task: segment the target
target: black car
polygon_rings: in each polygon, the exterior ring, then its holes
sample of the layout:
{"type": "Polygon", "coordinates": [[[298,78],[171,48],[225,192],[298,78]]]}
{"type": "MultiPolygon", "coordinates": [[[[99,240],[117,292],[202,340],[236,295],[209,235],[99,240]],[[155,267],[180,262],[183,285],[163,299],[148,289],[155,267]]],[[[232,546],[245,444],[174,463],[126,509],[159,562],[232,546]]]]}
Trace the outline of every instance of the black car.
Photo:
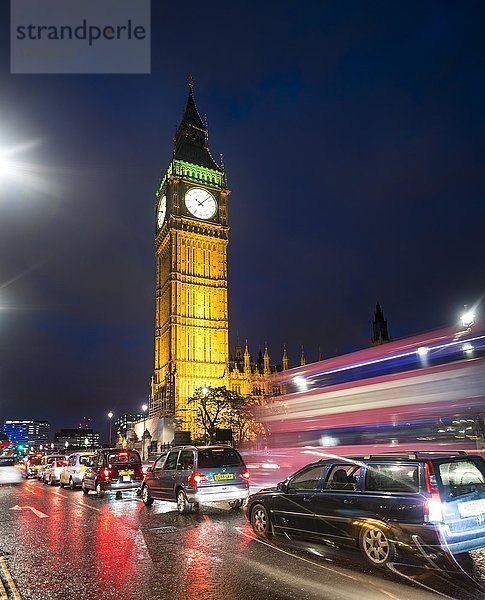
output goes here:
{"type": "Polygon", "coordinates": [[[480,457],[460,453],[428,452],[412,452],[403,454],[388,454],[346,457],[319,461],[306,466],[272,489],[261,490],[248,498],[246,513],[257,536],[264,537],[273,533],[283,533],[290,537],[303,538],[319,543],[336,543],[358,546],[367,560],[373,565],[381,566],[393,559],[398,551],[408,549],[424,553],[441,551],[455,554],[485,547],[485,461],[480,457]]]}
{"type": "Polygon", "coordinates": [[[98,497],[102,497],[106,491],[113,491],[136,490],[140,488],[143,479],[142,462],[139,454],[136,450],[122,449],[103,449],[96,452],[89,467],[84,473],[82,484],[82,489],[84,494],[88,494],[90,490],[96,491],[98,497]]]}

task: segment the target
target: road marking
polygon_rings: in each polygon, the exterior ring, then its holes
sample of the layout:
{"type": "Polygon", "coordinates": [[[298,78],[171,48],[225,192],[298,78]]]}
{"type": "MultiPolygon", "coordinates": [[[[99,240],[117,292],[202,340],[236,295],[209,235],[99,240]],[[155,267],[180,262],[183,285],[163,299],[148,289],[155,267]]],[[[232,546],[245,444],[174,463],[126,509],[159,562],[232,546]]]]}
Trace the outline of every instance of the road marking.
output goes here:
{"type": "MultiPolygon", "coordinates": [[[[100,512],[100,509],[94,507],[81,501],[76,501],[75,503],[76,505],[86,507],[98,512],[100,512]]],[[[70,495],[69,495],[53,490],[52,493],[57,495],[68,500],[70,495]]]]}
{"type": "Polygon", "coordinates": [[[8,600],[8,596],[4,585],[1,579],[0,580],[0,600],[8,600]]]}
{"type": "Polygon", "coordinates": [[[83,506],[89,508],[98,512],[101,512],[101,509],[91,506],[83,502],[79,501],[75,503],[78,504],[76,505],[83,506]]]}
{"type": "Polygon", "coordinates": [[[0,568],[6,580],[11,592],[13,600],[22,600],[20,595],[12,578],[8,569],[6,561],[4,557],[0,557],[0,568]]]}
{"type": "Polygon", "coordinates": [[[40,511],[33,507],[29,506],[22,506],[16,505],[13,507],[9,509],[12,510],[20,511],[25,510],[31,510],[37,517],[42,518],[48,518],[48,515],[40,511]]]}

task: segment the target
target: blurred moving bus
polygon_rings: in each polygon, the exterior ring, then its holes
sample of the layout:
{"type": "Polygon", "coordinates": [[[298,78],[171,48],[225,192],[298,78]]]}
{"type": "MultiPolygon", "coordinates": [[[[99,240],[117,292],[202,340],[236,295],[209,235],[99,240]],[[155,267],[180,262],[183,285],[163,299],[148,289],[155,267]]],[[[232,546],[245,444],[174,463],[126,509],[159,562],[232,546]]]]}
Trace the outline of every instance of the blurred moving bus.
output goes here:
{"type": "Polygon", "coordinates": [[[347,454],[411,450],[463,450],[485,453],[485,328],[482,323],[467,329],[450,328],[396,341],[278,373],[271,381],[281,390],[281,395],[272,396],[258,412],[258,417],[267,432],[267,443],[262,460],[269,464],[273,462],[278,465],[280,478],[319,456],[324,457],[347,454]]]}

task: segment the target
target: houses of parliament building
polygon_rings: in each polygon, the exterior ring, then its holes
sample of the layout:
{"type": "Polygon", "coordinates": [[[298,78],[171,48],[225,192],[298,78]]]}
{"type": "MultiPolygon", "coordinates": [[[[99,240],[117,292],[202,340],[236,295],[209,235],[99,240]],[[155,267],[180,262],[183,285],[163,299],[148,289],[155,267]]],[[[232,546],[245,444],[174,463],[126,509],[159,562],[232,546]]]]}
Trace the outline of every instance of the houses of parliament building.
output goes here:
{"type": "MultiPolygon", "coordinates": [[[[155,236],[156,282],[154,367],[146,426],[152,439],[166,443],[173,439],[175,427],[195,432],[195,410],[187,401],[198,388],[224,386],[243,395],[251,394],[264,395],[273,393],[270,374],[289,368],[288,356],[283,348],[280,366],[272,365],[267,346],[253,361],[246,341],[244,349],[238,341],[231,356],[229,348],[227,248],[229,230],[228,207],[229,191],[222,158],[217,162],[210,152],[207,126],[201,118],[194,101],[193,86],[189,81],[188,98],[184,113],[175,135],[172,159],[162,176],[156,193],[155,210],[155,236]]],[[[306,364],[303,349],[300,364],[306,364]]]]}

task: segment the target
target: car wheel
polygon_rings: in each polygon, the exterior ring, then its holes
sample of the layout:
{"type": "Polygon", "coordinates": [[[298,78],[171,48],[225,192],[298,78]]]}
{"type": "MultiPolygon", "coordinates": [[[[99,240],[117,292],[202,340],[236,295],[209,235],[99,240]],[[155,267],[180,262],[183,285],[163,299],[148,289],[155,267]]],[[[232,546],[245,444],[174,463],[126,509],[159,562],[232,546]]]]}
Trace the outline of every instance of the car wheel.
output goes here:
{"type": "Polygon", "coordinates": [[[191,512],[191,506],[187,499],[185,492],[183,490],[179,490],[177,494],[177,508],[179,512],[179,513],[184,514],[191,512]]]}
{"type": "Polygon", "coordinates": [[[252,510],[250,515],[250,519],[251,525],[254,531],[258,537],[267,537],[271,532],[271,524],[270,520],[269,515],[265,507],[261,504],[256,504],[252,510]]]}
{"type": "Polygon", "coordinates": [[[105,494],[105,492],[102,488],[101,483],[98,481],[95,488],[96,489],[96,493],[98,498],[102,498],[105,494]]]}
{"type": "Polygon", "coordinates": [[[52,476],[50,476],[47,483],[48,483],[48,485],[52,486],[53,484],[53,480],[52,476]]]}
{"type": "Polygon", "coordinates": [[[230,510],[236,510],[242,507],[243,503],[243,500],[239,499],[237,500],[230,501],[228,502],[230,510]]]}
{"type": "Polygon", "coordinates": [[[47,480],[45,476],[43,476],[42,479],[43,484],[47,484],[47,480]]]}
{"type": "Polygon", "coordinates": [[[154,500],[150,495],[150,491],[148,485],[146,485],[142,487],[141,495],[143,503],[147,506],[151,506],[153,504],[154,500]]]}
{"type": "Polygon", "coordinates": [[[82,483],[82,491],[84,495],[88,495],[89,491],[85,484],[84,480],[82,483]]]}
{"type": "Polygon", "coordinates": [[[69,486],[70,490],[74,491],[76,488],[76,484],[75,484],[73,479],[72,476],[69,480],[69,486]]]}
{"type": "Polygon", "coordinates": [[[359,545],[365,559],[374,566],[382,567],[395,558],[395,547],[382,528],[372,525],[366,525],[361,530],[359,538],[359,545]]]}
{"type": "Polygon", "coordinates": [[[59,487],[62,488],[64,487],[64,485],[61,479],[59,481],[59,487]]]}

